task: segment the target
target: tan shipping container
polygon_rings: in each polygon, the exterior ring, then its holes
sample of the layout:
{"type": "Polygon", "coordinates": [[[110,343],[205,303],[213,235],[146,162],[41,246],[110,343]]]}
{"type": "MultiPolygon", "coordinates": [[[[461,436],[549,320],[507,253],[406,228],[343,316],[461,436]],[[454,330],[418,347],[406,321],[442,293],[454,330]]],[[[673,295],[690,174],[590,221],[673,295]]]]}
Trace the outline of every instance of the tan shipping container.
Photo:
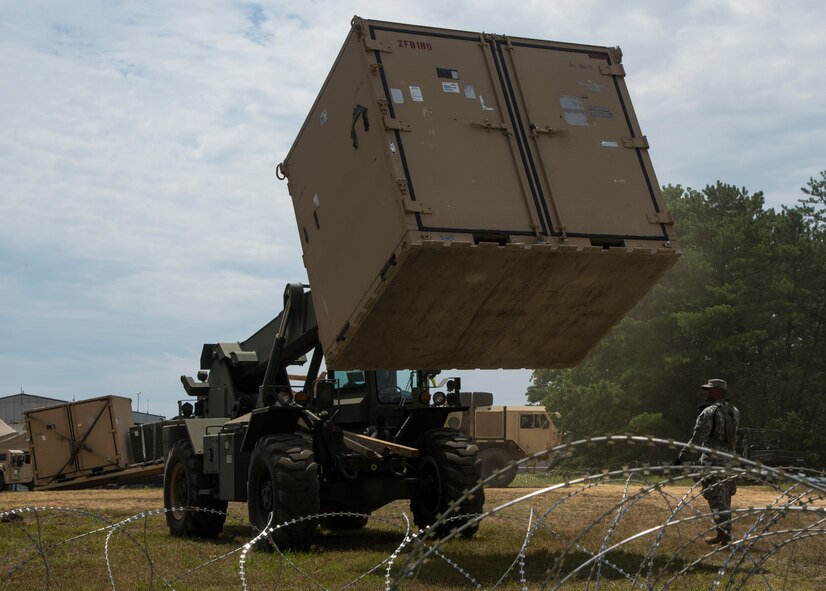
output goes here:
{"type": "Polygon", "coordinates": [[[131,463],[129,455],[129,428],[134,424],[130,399],[117,396],[106,396],[27,411],[25,415],[26,429],[30,433],[35,485],[42,485],[93,474],[122,469],[131,463]]]}
{"type": "Polygon", "coordinates": [[[615,49],[355,19],[346,41],[281,169],[288,180],[328,367],[336,369],[423,368],[563,368],[575,364],[618,322],[678,259],[674,234],[625,83],[620,51],[615,49]]]}

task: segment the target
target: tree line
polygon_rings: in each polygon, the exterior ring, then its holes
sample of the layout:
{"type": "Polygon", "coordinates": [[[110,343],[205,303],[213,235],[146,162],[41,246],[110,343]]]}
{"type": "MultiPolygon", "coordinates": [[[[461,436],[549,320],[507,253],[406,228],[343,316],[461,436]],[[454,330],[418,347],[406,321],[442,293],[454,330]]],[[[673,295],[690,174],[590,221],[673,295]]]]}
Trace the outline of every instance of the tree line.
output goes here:
{"type": "MultiPolygon", "coordinates": [[[[577,367],[567,370],[534,370],[527,398],[561,413],[560,428],[573,438],[614,433],[627,433],[688,440],[701,398],[699,385],[713,377],[726,379],[733,400],[741,410],[741,427],[779,429],[785,450],[805,451],[811,467],[826,467],[826,171],[809,180],[797,205],[766,209],[764,195],[718,182],[701,190],[672,186],[664,187],[664,198],[675,220],[675,230],[683,255],[675,267],[577,367]]],[[[586,456],[578,461],[605,460],[586,456]]]]}

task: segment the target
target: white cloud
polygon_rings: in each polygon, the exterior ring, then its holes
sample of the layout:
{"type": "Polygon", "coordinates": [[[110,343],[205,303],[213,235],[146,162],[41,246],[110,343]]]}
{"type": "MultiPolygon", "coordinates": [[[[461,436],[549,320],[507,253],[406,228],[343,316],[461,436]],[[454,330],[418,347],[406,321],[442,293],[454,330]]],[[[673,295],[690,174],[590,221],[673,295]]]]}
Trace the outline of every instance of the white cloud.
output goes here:
{"type": "MultiPolygon", "coordinates": [[[[826,5],[796,1],[614,2],[595,0],[573,3],[523,2],[506,6],[491,0],[397,4],[382,2],[236,2],[228,0],[193,7],[172,3],[46,2],[6,3],[0,10],[0,113],[0,299],[0,353],[6,361],[0,382],[0,396],[20,389],[46,395],[114,392],[124,376],[123,391],[142,390],[145,396],[172,401],[181,393],[176,376],[196,368],[201,342],[245,338],[274,315],[285,282],[304,279],[299,242],[286,185],[275,179],[275,165],[285,156],[344,40],[353,13],[370,18],[624,48],[628,84],[661,182],[697,186],[720,180],[767,192],[769,205],[795,202],[805,181],[825,168],[823,142],[826,132],[825,83],[817,70],[825,52],[826,5]]],[[[528,373],[479,375],[512,392],[504,402],[520,403],[528,373]]]]}

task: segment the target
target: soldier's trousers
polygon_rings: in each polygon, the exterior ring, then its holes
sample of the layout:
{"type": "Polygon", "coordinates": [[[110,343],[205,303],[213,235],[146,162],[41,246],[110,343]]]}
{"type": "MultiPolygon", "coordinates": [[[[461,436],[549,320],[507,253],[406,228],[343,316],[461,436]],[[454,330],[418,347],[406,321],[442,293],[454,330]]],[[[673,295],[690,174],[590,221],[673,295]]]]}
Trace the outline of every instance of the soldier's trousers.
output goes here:
{"type": "Polygon", "coordinates": [[[715,522],[719,531],[731,537],[731,498],[733,483],[731,478],[715,475],[707,476],[702,479],[702,495],[706,499],[713,514],[715,522]]]}

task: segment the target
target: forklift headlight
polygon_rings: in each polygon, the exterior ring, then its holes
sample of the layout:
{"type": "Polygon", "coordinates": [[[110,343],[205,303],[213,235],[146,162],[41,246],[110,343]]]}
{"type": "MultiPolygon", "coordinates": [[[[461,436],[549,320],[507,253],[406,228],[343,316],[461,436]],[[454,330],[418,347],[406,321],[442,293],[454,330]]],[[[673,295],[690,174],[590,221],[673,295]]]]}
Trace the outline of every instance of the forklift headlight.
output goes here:
{"type": "Polygon", "coordinates": [[[293,401],[293,393],[290,391],[280,391],[277,396],[278,401],[282,406],[286,406],[290,405],[293,401]]]}
{"type": "Polygon", "coordinates": [[[430,403],[431,397],[427,390],[423,390],[419,395],[419,399],[421,403],[426,404],[430,403]]]}
{"type": "Polygon", "coordinates": [[[433,404],[436,406],[440,406],[444,405],[446,401],[446,397],[445,393],[441,391],[437,391],[433,397],[433,404]]]}
{"type": "Polygon", "coordinates": [[[447,396],[447,402],[449,406],[458,406],[460,401],[459,394],[455,392],[450,392],[447,396]]]}

